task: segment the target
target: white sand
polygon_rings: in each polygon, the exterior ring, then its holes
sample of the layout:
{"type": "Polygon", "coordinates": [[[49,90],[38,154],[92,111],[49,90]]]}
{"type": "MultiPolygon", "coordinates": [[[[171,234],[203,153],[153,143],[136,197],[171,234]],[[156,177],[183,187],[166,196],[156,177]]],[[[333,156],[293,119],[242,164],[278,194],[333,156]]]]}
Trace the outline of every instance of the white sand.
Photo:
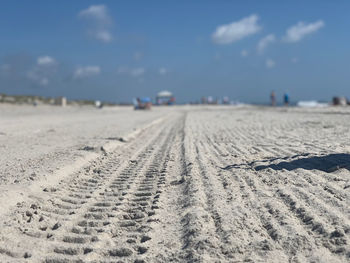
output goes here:
{"type": "Polygon", "coordinates": [[[88,107],[36,107],[0,105],[0,225],[0,262],[205,262],[345,262],[350,260],[350,108],[321,108],[317,109],[252,107],[162,107],[147,111],[134,111],[129,107],[118,107],[99,110],[88,107]]]}

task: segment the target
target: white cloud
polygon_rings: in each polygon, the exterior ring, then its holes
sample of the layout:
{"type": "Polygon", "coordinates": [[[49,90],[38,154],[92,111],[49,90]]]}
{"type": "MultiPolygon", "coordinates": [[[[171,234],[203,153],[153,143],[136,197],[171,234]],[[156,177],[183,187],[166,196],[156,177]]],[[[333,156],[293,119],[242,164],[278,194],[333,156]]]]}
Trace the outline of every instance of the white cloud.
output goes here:
{"type": "Polygon", "coordinates": [[[284,41],[292,43],[300,41],[303,38],[307,35],[308,35],[317,31],[322,28],[325,24],[322,20],[320,20],[313,23],[305,24],[304,22],[300,22],[297,24],[287,29],[286,34],[283,39],[284,41]]]}
{"type": "Polygon", "coordinates": [[[247,50],[242,50],[241,52],[241,56],[244,57],[248,56],[248,54],[249,54],[247,50]]]}
{"type": "Polygon", "coordinates": [[[162,75],[164,75],[168,73],[168,70],[166,68],[162,67],[159,69],[159,74],[162,75]]]}
{"type": "Polygon", "coordinates": [[[39,82],[40,85],[44,86],[48,85],[49,81],[48,78],[44,78],[46,77],[42,78],[41,78],[39,82]]]}
{"type": "Polygon", "coordinates": [[[84,78],[92,76],[96,76],[96,75],[100,74],[101,70],[99,66],[86,66],[84,67],[78,67],[75,71],[73,75],[73,78],[78,79],[84,78]]]}
{"type": "Polygon", "coordinates": [[[101,41],[105,43],[108,43],[112,41],[112,36],[110,32],[106,31],[97,31],[89,34],[96,39],[101,41]]]}
{"type": "Polygon", "coordinates": [[[117,71],[118,74],[129,75],[133,77],[139,77],[145,74],[146,70],[144,68],[140,67],[136,68],[120,67],[119,67],[117,71]]]}
{"type": "Polygon", "coordinates": [[[134,77],[138,77],[143,75],[145,73],[145,69],[143,68],[134,68],[136,69],[132,69],[130,72],[130,75],[134,77]]]}
{"type": "Polygon", "coordinates": [[[249,36],[257,33],[261,28],[257,23],[258,19],[259,19],[257,15],[253,14],[238,21],[228,24],[218,26],[215,31],[212,35],[212,39],[215,43],[220,44],[229,44],[237,41],[249,36]]]}
{"type": "Polygon", "coordinates": [[[107,43],[112,41],[112,35],[109,29],[112,24],[112,19],[108,13],[108,8],[104,5],[92,5],[89,7],[79,12],[78,17],[87,21],[91,23],[90,28],[88,31],[90,36],[100,41],[107,43]]]}
{"type": "Polygon", "coordinates": [[[97,31],[92,34],[96,39],[106,43],[110,42],[112,40],[112,36],[110,32],[105,30],[100,30],[102,31],[97,31]]]}
{"type": "Polygon", "coordinates": [[[44,75],[46,74],[42,72],[36,68],[34,68],[34,69],[27,72],[27,78],[38,84],[42,86],[47,86],[49,84],[49,80],[47,76],[44,75]]]}
{"type": "Polygon", "coordinates": [[[275,61],[269,58],[269,59],[266,60],[266,66],[267,68],[271,68],[275,67],[276,64],[275,61]]]}
{"type": "Polygon", "coordinates": [[[43,66],[54,65],[56,63],[55,59],[49,56],[41,56],[37,58],[37,64],[43,66]]]}
{"type": "Polygon", "coordinates": [[[257,46],[257,50],[259,54],[262,54],[267,47],[269,45],[276,41],[276,37],[272,34],[270,34],[266,36],[259,41],[257,46]]]}
{"type": "Polygon", "coordinates": [[[137,61],[142,59],[143,57],[143,53],[139,52],[135,52],[133,55],[133,59],[137,61]]]}
{"type": "Polygon", "coordinates": [[[36,65],[31,69],[27,71],[26,75],[28,79],[41,86],[47,86],[49,83],[52,76],[56,73],[57,69],[57,63],[55,59],[47,55],[43,56],[40,56],[37,58],[36,65]]]}
{"type": "Polygon", "coordinates": [[[100,23],[106,24],[111,23],[111,18],[108,13],[107,7],[104,5],[92,5],[89,7],[79,12],[79,17],[88,19],[92,19],[100,23]]]}

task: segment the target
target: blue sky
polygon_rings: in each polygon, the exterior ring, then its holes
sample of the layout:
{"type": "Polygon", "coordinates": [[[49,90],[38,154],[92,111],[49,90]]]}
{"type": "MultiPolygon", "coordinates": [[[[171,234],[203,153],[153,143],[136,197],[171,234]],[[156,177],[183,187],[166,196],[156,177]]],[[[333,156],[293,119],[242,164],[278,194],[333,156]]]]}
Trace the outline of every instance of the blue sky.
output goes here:
{"type": "Polygon", "coordinates": [[[268,102],[270,90],[275,90],[279,99],[287,91],[293,101],[315,99],[328,101],[335,95],[344,95],[350,97],[350,52],[349,47],[350,1],[200,1],[2,1],[0,31],[0,92],[12,94],[35,94],[47,96],[63,95],[72,98],[98,99],[113,101],[128,101],[137,96],[154,96],[159,90],[171,90],[180,102],[199,100],[201,96],[229,97],[233,100],[248,102],[268,102]]]}

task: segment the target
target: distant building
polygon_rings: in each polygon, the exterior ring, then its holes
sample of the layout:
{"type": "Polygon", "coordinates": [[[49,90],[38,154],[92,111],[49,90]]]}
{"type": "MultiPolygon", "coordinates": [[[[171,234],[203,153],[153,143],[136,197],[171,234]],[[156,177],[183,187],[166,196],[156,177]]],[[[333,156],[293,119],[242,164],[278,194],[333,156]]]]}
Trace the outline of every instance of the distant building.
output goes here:
{"type": "Polygon", "coordinates": [[[333,105],[338,105],[343,106],[347,105],[347,99],[344,97],[333,97],[333,105]]]}
{"type": "Polygon", "coordinates": [[[98,108],[102,108],[103,106],[104,105],[100,102],[102,101],[96,100],[95,103],[95,107],[98,108]]]}
{"type": "Polygon", "coordinates": [[[67,105],[67,101],[66,97],[59,97],[55,99],[55,103],[53,104],[64,107],[67,105]]]}
{"type": "Polygon", "coordinates": [[[171,92],[166,90],[158,93],[156,97],[156,104],[159,105],[171,105],[175,104],[175,98],[171,92]]]}

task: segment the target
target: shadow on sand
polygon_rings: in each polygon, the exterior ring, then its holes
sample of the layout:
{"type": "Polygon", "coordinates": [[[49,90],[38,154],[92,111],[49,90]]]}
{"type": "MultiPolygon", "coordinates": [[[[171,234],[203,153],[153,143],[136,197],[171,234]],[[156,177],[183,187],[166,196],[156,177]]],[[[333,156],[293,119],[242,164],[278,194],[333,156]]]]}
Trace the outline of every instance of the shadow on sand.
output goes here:
{"type": "Polygon", "coordinates": [[[221,169],[226,170],[230,170],[234,168],[253,169],[257,171],[263,170],[269,168],[276,170],[280,170],[285,169],[291,171],[300,168],[308,170],[312,170],[314,169],[326,172],[328,173],[333,172],[339,169],[344,168],[350,171],[350,154],[332,154],[321,156],[309,156],[312,154],[306,153],[302,154],[288,157],[279,158],[275,158],[267,160],[254,161],[249,163],[241,164],[237,164],[229,165],[225,167],[220,167],[221,169]],[[267,162],[272,163],[279,160],[283,160],[276,164],[256,165],[256,163],[267,162]]]}
{"type": "Polygon", "coordinates": [[[300,168],[310,170],[316,169],[322,171],[330,173],[342,168],[347,168],[350,172],[350,154],[328,154],[330,155],[311,157],[303,158],[295,160],[289,161],[283,161],[277,164],[263,165],[255,166],[254,169],[258,171],[269,168],[276,170],[280,170],[285,169],[290,171],[296,169],[300,168]]]}

